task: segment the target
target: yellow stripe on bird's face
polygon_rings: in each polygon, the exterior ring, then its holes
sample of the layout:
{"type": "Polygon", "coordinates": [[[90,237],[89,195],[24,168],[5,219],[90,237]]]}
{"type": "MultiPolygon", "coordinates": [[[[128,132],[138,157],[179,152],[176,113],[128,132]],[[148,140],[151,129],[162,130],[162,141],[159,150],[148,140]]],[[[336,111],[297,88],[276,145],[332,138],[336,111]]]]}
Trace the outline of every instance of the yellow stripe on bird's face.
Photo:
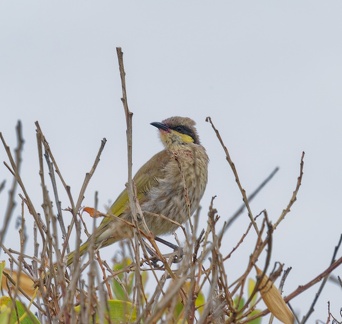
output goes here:
{"type": "Polygon", "coordinates": [[[167,131],[160,130],[160,137],[162,141],[166,146],[166,147],[170,147],[174,145],[181,145],[194,142],[194,139],[189,135],[179,132],[175,130],[170,129],[167,131]]]}
{"type": "Polygon", "coordinates": [[[187,143],[193,143],[194,141],[194,139],[190,136],[186,134],[181,133],[174,130],[171,130],[171,132],[180,137],[182,142],[187,143]]]}

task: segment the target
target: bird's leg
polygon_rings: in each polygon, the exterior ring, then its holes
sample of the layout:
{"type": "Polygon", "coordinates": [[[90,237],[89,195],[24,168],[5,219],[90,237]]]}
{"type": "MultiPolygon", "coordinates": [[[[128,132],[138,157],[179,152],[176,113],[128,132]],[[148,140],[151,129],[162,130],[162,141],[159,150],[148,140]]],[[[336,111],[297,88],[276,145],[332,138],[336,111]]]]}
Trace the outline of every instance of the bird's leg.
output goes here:
{"type": "Polygon", "coordinates": [[[171,243],[161,238],[156,236],[155,239],[157,241],[173,249],[174,251],[173,263],[179,263],[182,259],[184,254],[183,251],[182,247],[179,246],[171,243]]]}
{"type": "Polygon", "coordinates": [[[155,268],[159,268],[158,261],[160,261],[160,260],[157,256],[155,252],[146,244],[146,243],[145,241],[145,245],[146,251],[153,257],[150,260],[152,264],[153,267],[155,268]]]}
{"type": "MultiPolygon", "coordinates": [[[[183,256],[183,249],[180,247],[165,240],[158,237],[153,238],[159,242],[173,249],[175,251],[174,252],[164,256],[168,257],[172,256],[173,258],[172,263],[178,263],[182,260],[183,256]]],[[[155,268],[160,266],[157,264],[160,260],[154,251],[146,244],[145,245],[146,250],[152,257],[150,260],[155,268]]]]}

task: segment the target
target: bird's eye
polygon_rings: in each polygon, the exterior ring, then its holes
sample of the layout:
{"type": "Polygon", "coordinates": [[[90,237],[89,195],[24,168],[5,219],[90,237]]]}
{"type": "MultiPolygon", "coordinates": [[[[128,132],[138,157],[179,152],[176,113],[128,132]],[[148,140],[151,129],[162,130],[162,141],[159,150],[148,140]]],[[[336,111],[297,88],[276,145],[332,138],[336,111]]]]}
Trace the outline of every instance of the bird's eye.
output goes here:
{"type": "Polygon", "coordinates": [[[184,131],[182,126],[177,126],[173,129],[178,132],[183,133],[184,131]]]}
{"type": "Polygon", "coordinates": [[[196,144],[197,144],[198,141],[196,141],[196,137],[192,130],[186,126],[182,125],[178,125],[180,126],[176,126],[172,127],[173,130],[179,133],[187,135],[191,137],[196,144]]]}

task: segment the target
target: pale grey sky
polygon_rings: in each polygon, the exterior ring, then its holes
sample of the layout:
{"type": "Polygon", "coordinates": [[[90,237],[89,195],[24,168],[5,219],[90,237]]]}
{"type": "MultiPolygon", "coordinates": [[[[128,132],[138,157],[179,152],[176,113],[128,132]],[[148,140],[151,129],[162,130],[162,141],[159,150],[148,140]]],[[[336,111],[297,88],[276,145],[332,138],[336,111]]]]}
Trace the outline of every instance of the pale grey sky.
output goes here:
{"type": "MultiPolygon", "coordinates": [[[[310,280],[328,266],[342,228],[341,202],[342,128],[342,1],[336,1],[127,1],[63,1],[53,2],[32,0],[28,1],[0,1],[0,129],[11,146],[15,143],[14,128],[18,118],[23,122],[25,141],[23,176],[36,203],[40,204],[40,195],[34,121],[38,120],[54,152],[63,173],[74,194],[78,193],[85,174],[90,168],[102,138],[106,137],[108,141],[99,166],[86,194],[84,205],[92,205],[94,191],[99,189],[101,206],[121,192],[126,180],[126,152],[124,115],[120,99],[121,92],[115,47],[121,46],[124,52],[130,110],[134,111],[134,170],[138,169],[151,155],[162,148],[155,131],[148,123],[176,115],[186,115],[196,120],[201,139],[210,157],[210,179],[203,202],[202,221],[206,222],[206,211],[212,196],[217,195],[216,206],[222,219],[227,219],[240,205],[242,201],[223,152],[209,124],[205,122],[205,116],[211,116],[233,158],[245,189],[250,192],[278,165],[280,170],[275,178],[252,204],[254,214],[266,209],[274,222],[289,201],[297,180],[301,151],[306,152],[303,184],[296,203],[287,218],[275,233],[272,261],[280,261],[292,269],[285,288],[285,295],[310,280]]],[[[328,283],[311,319],[327,319],[327,301],[331,300],[331,310],[337,315],[342,304],[342,290],[328,283]]],[[[246,214],[231,227],[226,239],[228,248],[233,247],[245,229],[248,220],[246,214]]],[[[291,302],[297,311],[306,312],[316,291],[317,286],[291,302]]],[[[7,245],[16,244],[14,223],[6,240],[7,245]]],[[[4,166],[0,170],[0,179],[10,178],[4,166]]],[[[236,264],[246,265],[248,253],[236,264]]],[[[0,148],[0,161],[6,160],[4,150],[0,148]]],[[[2,207],[7,197],[5,193],[0,199],[2,207]]],[[[238,271],[228,270],[233,277],[238,271]]],[[[341,276],[341,268],[333,273],[341,276]]]]}

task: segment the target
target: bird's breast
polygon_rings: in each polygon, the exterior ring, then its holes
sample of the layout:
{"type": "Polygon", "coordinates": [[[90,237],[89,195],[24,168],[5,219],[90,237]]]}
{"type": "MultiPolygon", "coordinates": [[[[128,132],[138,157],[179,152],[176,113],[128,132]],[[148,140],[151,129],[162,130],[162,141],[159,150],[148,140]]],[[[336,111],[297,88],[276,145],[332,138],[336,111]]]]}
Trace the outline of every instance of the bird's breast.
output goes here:
{"type": "Polygon", "coordinates": [[[192,215],[197,208],[202,197],[207,183],[207,172],[208,158],[203,147],[199,150],[179,150],[170,153],[170,161],[165,165],[161,176],[158,180],[156,185],[148,192],[145,201],[141,206],[145,216],[145,220],[150,230],[156,235],[172,232],[178,227],[177,223],[182,224],[192,215]],[[167,218],[165,219],[155,216],[160,214],[167,218]]]}

